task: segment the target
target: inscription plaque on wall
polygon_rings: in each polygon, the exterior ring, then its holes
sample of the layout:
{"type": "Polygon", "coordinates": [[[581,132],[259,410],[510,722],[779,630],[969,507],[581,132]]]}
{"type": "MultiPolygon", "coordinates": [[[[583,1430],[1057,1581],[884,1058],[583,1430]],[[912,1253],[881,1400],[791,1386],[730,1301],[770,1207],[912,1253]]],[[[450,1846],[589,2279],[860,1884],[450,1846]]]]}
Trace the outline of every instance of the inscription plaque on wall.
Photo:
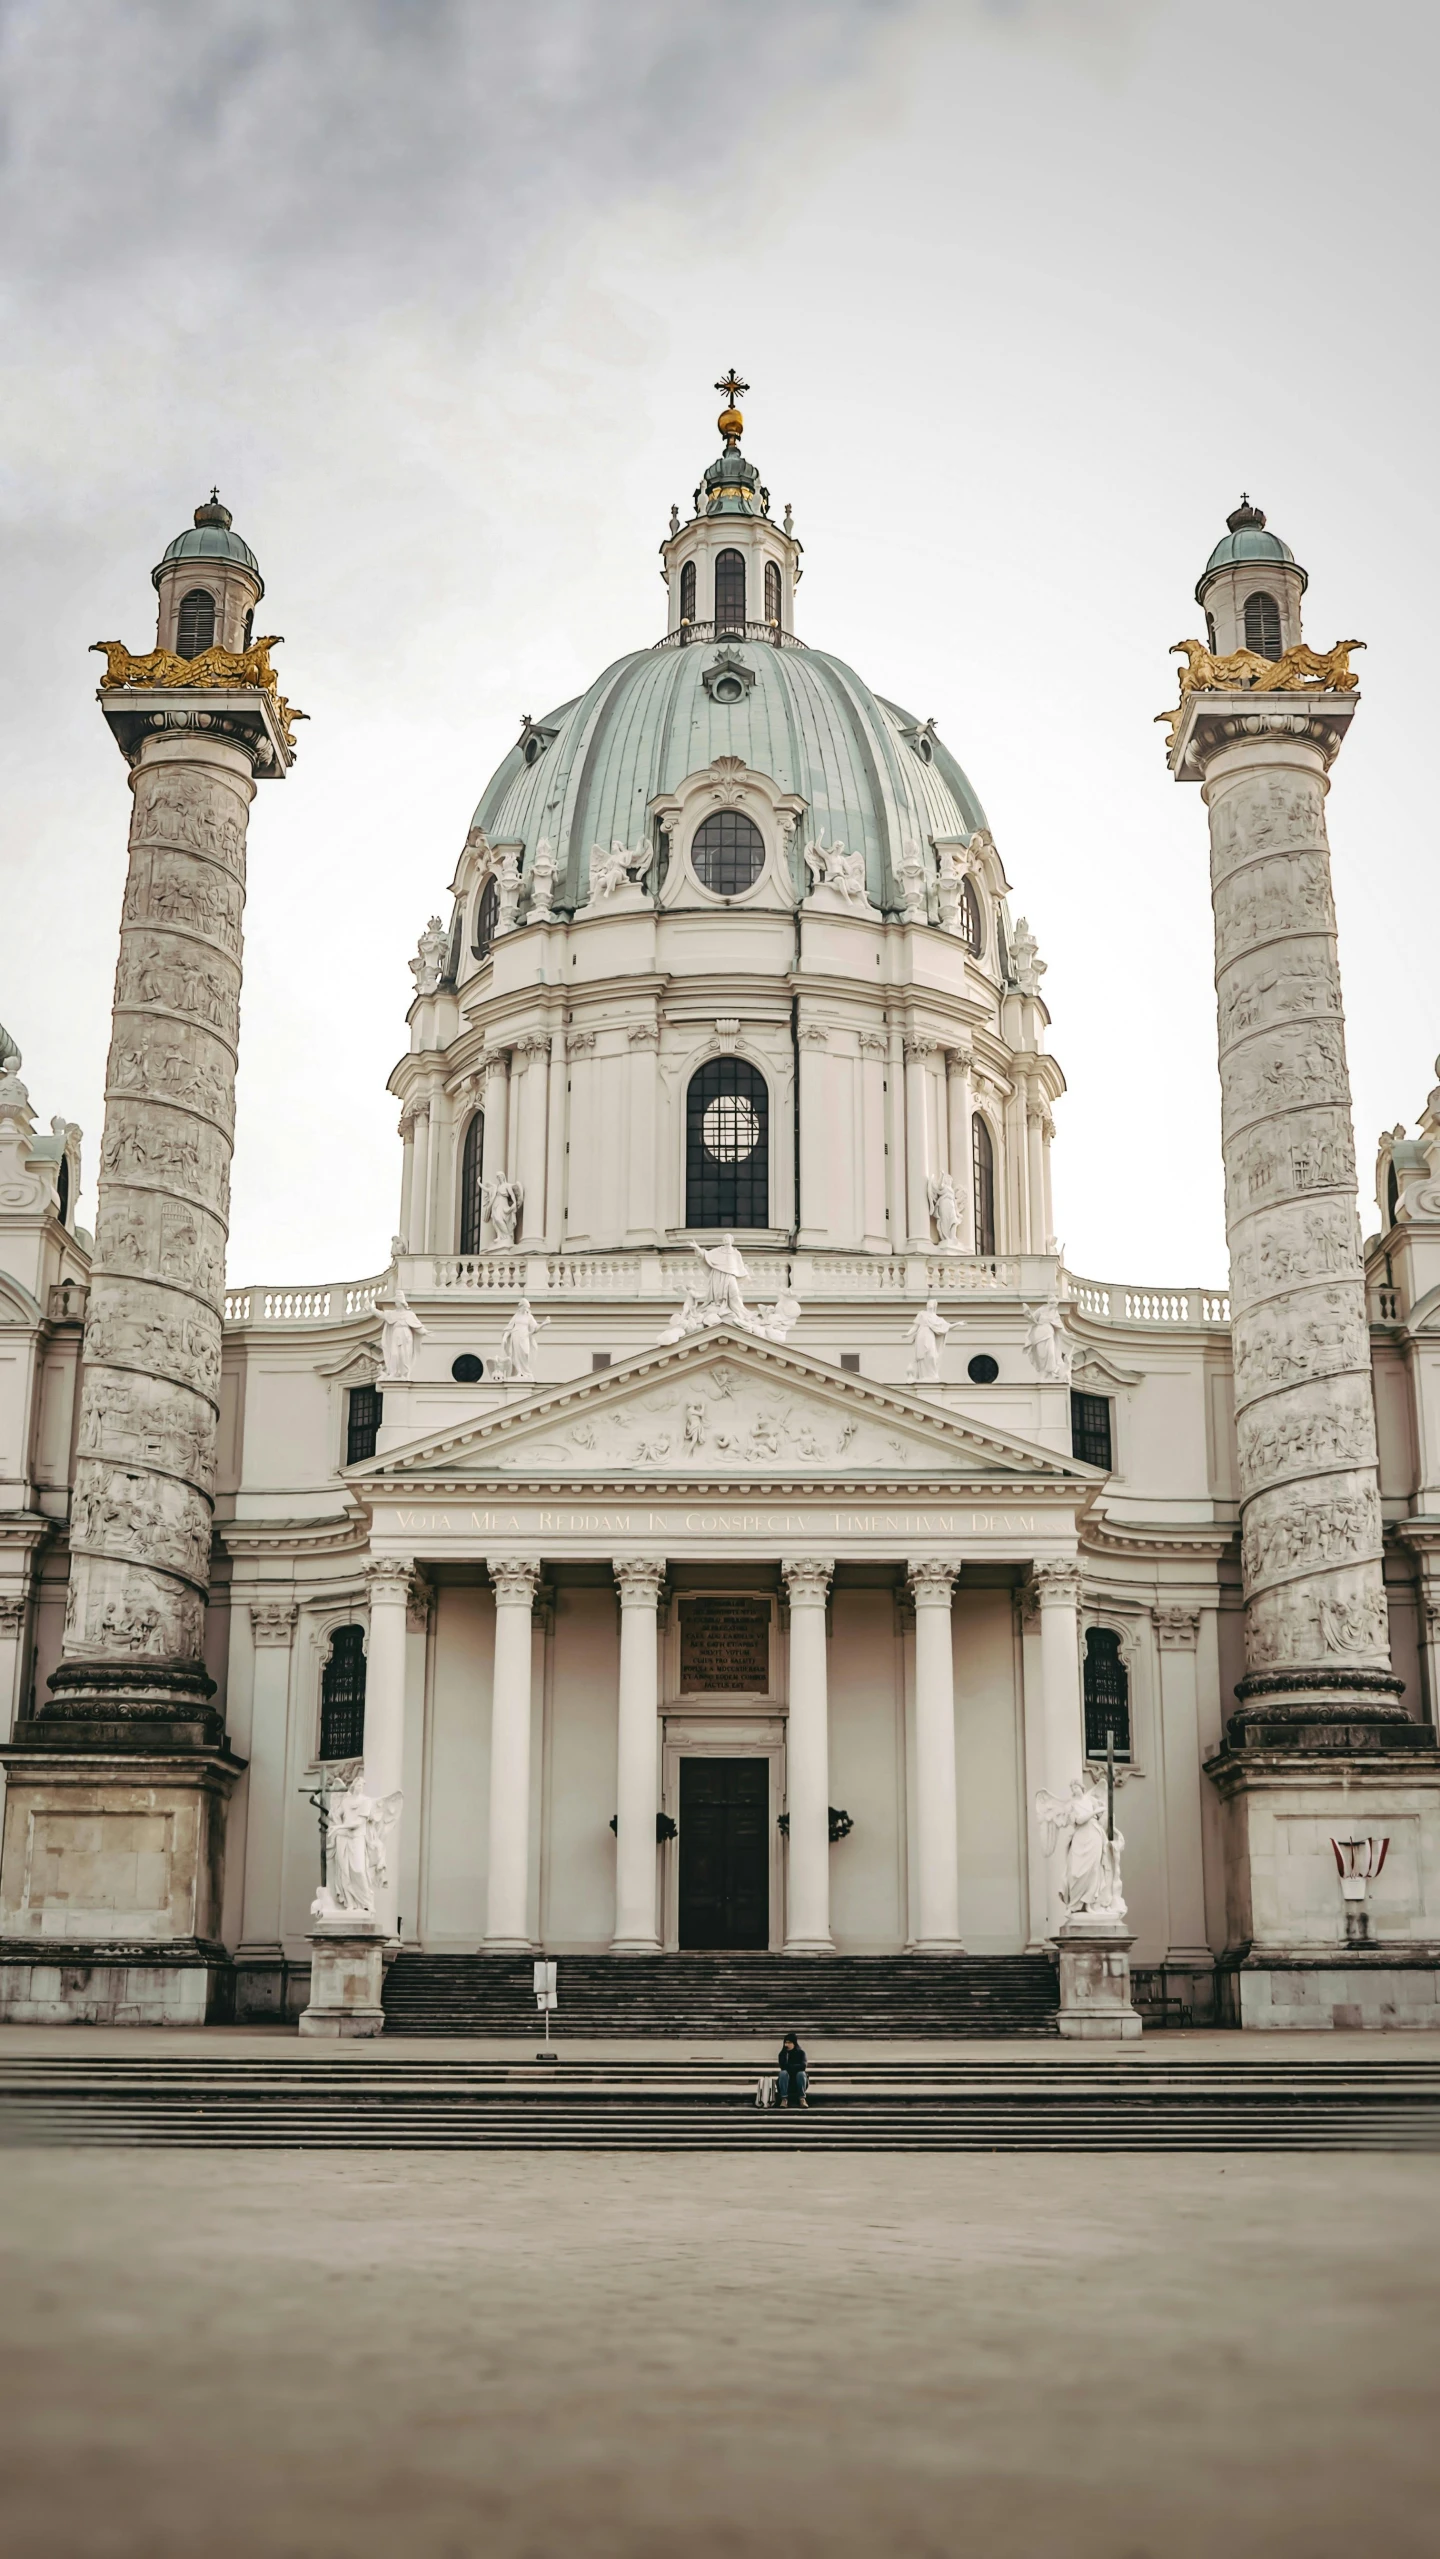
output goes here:
{"type": "Polygon", "coordinates": [[[749,1691],[766,1694],[769,1686],[769,1604],[765,1599],[720,1594],[680,1599],[681,1653],[680,1687],[682,1694],[749,1691]]]}

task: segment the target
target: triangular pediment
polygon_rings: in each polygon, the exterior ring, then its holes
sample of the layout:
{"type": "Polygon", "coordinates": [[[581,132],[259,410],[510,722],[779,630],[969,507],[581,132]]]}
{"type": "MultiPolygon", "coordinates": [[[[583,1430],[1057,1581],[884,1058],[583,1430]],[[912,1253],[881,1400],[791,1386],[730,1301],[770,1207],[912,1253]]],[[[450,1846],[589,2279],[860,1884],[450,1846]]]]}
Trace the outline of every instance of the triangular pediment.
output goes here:
{"type": "Polygon", "coordinates": [[[943,1408],[912,1389],[869,1382],[801,1352],[724,1328],[631,1356],[603,1373],[552,1386],[346,1472],[360,1495],[387,1487],[596,1483],[692,1486],[962,1484],[1087,1494],[1105,1480],[1102,1472],[943,1408]]]}

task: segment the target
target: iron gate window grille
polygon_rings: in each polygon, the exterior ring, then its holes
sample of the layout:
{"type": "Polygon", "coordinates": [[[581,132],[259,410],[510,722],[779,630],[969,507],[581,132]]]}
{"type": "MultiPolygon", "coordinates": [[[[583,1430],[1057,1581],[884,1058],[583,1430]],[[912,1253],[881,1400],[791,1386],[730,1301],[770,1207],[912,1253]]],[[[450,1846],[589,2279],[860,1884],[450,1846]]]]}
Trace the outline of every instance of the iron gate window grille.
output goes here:
{"type": "Polygon", "coordinates": [[[1121,1653],[1119,1634],[1110,1629],[1094,1628],[1087,1630],[1083,1682],[1086,1757],[1094,1762],[1106,1759],[1107,1735],[1112,1735],[1116,1760],[1131,1758],[1131,1730],[1128,1675],[1121,1653]]]}
{"type": "Polygon", "coordinates": [[[1111,1398],[1072,1390],[1071,1404],[1072,1454],[1082,1461],[1109,1471],[1113,1468],[1111,1398]]]}
{"type": "Polygon", "coordinates": [[[476,1112],[470,1120],[465,1135],[462,1159],[459,1249],[462,1254],[476,1254],[480,1251],[483,1221],[483,1184],[482,1180],[484,1119],[483,1112],[476,1112]]]}
{"type": "Polygon", "coordinates": [[[692,1079],[687,1098],[686,1222],[688,1227],[762,1229],[769,1226],[768,1173],[768,1092],[762,1075],[745,1060],[725,1056],[705,1062],[692,1079]]]}
{"type": "Polygon", "coordinates": [[[742,812],[726,808],[707,817],[697,831],[691,846],[691,864],[700,883],[717,895],[732,896],[745,893],[761,874],[765,856],[764,840],[754,822],[742,812]]]}
{"type": "Polygon", "coordinates": [[[352,1388],[349,1392],[347,1418],[347,1464],[362,1462],[375,1457],[378,1432],[381,1424],[383,1399],[379,1388],[372,1383],[352,1388]]]}
{"type": "Polygon", "coordinates": [[[364,1738],[366,1666],[363,1628],[356,1623],[335,1628],[322,1677],[320,1762],[351,1760],[363,1754],[364,1738]]]}

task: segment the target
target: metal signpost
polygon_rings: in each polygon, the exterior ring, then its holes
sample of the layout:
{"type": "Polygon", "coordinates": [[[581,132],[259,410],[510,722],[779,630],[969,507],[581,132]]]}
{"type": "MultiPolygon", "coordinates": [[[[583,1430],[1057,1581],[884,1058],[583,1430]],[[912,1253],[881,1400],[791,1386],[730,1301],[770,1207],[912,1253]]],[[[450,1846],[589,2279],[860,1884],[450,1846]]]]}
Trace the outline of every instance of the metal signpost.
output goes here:
{"type": "Polygon", "coordinates": [[[559,2059],[550,2046],[550,2014],[558,2008],[558,1963],[553,1959],[539,1959],[533,1965],[533,1982],[537,2008],[545,2017],[545,2049],[535,2057],[547,2061],[555,2061],[559,2059]]]}

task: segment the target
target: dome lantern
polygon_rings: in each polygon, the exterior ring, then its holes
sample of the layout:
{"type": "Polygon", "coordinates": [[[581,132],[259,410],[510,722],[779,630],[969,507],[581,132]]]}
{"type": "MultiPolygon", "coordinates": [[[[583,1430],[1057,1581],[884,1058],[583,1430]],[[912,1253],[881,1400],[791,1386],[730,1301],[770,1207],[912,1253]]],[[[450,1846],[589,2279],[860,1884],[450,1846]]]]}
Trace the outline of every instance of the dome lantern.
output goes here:
{"type": "Polygon", "coordinates": [[[682,527],[675,517],[660,553],[670,598],[669,635],[746,635],[782,643],[793,631],[794,590],[799,581],[800,546],[788,522],[782,527],[770,523],[768,490],[739,445],[745,422],[738,401],[750,388],[732,367],[715,386],[725,402],[716,424],[724,442],[721,454],[707,466],[694,496],[692,519],[682,527]]]}
{"type": "Polygon", "coordinates": [[[233,517],[213,486],[209,498],[194,509],[193,524],[169,543],[151,575],[158,599],[156,646],[188,658],[215,644],[237,651],[250,644],[254,609],[264,594],[264,583],[254,551],[233,529],[233,517]]]}
{"type": "Polygon", "coordinates": [[[1243,492],[1240,503],[1227,517],[1227,533],[1213,548],[1196,588],[1196,600],[1206,611],[1208,643],[1220,655],[1247,648],[1274,660],[1302,641],[1301,602],[1308,580],[1289,546],[1268,528],[1265,513],[1243,492]]]}

